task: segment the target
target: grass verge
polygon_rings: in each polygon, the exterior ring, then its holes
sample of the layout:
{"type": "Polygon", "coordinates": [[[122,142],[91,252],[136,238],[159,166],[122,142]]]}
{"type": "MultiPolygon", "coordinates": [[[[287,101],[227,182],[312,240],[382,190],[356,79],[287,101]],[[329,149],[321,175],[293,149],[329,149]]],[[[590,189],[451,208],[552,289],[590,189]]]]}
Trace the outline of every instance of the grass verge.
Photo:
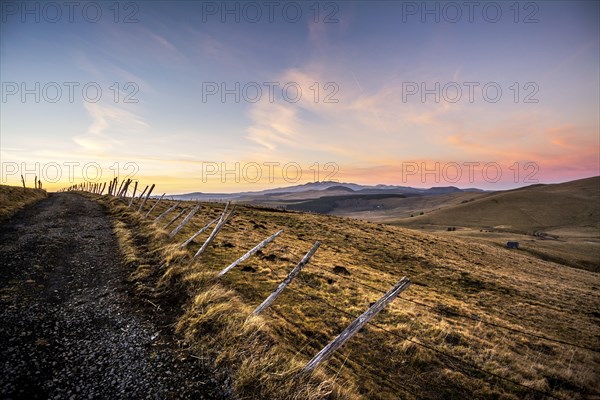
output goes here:
{"type": "Polygon", "coordinates": [[[0,185],[0,222],[8,218],[16,212],[29,204],[36,202],[47,197],[47,191],[40,189],[35,189],[18,187],[14,186],[0,185]]]}
{"type": "Polygon", "coordinates": [[[100,200],[110,211],[115,231],[127,264],[132,267],[130,278],[135,285],[137,294],[151,301],[166,304],[176,315],[175,332],[181,335],[192,351],[210,359],[223,381],[228,383],[228,389],[235,398],[246,399],[306,399],[310,400],[329,399],[358,399],[351,385],[340,385],[334,377],[320,371],[309,375],[301,374],[303,364],[280,345],[265,319],[260,316],[252,316],[252,309],[240,299],[237,293],[214,279],[214,274],[197,271],[188,251],[181,249],[169,242],[167,232],[136,213],[132,212],[119,200],[105,196],[100,200]]]}

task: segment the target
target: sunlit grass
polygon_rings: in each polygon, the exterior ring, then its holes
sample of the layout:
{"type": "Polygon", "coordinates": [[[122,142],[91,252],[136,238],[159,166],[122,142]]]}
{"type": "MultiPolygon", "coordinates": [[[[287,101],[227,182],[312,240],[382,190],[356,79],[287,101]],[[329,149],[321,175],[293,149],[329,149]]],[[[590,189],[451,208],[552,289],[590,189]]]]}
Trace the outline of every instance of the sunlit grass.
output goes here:
{"type": "MultiPolygon", "coordinates": [[[[239,396],[285,398],[301,392],[298,398],[352,397],[352,391],[366,398],[396,399],[418,396],[430,398],[539,398],[539,394],[470,368],[456,359],[560,398],[582,398],[598,394],[599,353],[550,341],[485,324],[481,320],[595,349],[600,348],[598,274],[566,267],[483,243],[336,217],[239,207],[209,249],[196,260],[190,259],[211,231],[206,231],[184,250],[176,247],[224,210],[221,204],[205,203],[189,225],[168,241],[167,234],[139,216],[132,216],[113,200],[108,202],[117,218],[125,220],[126,228],[147,237],[160,262],[154,266],[140,260],[137,279],[158,274],[161,292],[185,296],[183,311],[176,329],[198,347],[217,349],[217,363],[230,371],[239,396]],[[415,283],[372,321],[389,332],[371,326],[363,330],[319,369],[318,379],[306,381],[295,377],[299,369],[352,321],[352,317],[310,297],[316,297],[356,317],[404,275],[415,283]],[[318,239],[323,244],[309,264],[277,301],[259,317],[250,317],[253,309],[263,301],[318,239]],[[284,233],[271,244],[219,280],[214,280],[217,273],[265,238],[284,228],[284,233]],[[335,266],[342,266],[351,274],[346,277],[332,272],[335,266]],[[411,300],[431,306],[426,307],[406,301],[411,300]],[[451,312],[471,317],[458,317],[451,312]]],[[[151,214],[156,217],[174,203],[163,200],[151,214]]]]}

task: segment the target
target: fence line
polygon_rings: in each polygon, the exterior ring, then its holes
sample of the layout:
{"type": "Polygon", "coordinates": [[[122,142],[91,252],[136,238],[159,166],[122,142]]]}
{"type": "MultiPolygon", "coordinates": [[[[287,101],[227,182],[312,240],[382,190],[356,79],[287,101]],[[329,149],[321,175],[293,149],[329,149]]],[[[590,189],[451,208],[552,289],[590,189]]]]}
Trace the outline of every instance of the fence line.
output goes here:
{"type": "MultiPolygon", "coordinates": [[[[373,312],[373,316],[390,301],[397,296],[402,300],[406,301],[435,310],[436,308],[430,305],[398,296],[408,285],[408,279],[404,278],[388,292],[384,292],[380,289],[343,275],[339,275],[319,266],[314,267],[379,292],[386,294],[364,313],[358,317],[331,304],[317,295],[310,294],[300,289],[291,287],[288,289],[317,301],[338,312],[355,319],[353,323],[333,341],[320,351],[305,367],[305,371],[310,372],[342,345],[342,341],[335,341],[340,338],[348,339],[364,326],[371,326],[389,335],[427,349],[456,362],[461,365],[486,375],[509,383],[530,391],[549,397],[559,399],[552,394],[523,384],[514,380],[484,369],[472,363],[445,352],[432,345],[419,342],[388,329],[376,323],[370,322],[368,316],[373,312]]],[[[523,331],[496,323],[486,321],[450,310],[444,312],[492,326],[513,331],[522,334],[553,342],[576,347],[595,352],[599,350],[584,346],[523,331]]],[[[210,225],[218,220],[217,224],[194,258],[201,254],[214,239],[229,219],[234,211],[235,206],[226,215],[229,205],[228,202],[221,215],[202,228],[199,232],[206,230],[210,225]]],[[[125,197],[132,179],[122,180],[119,189],[115,191],[118,181],[116,177],[109,185],[108,194],[117,197],[125,197]]],[[[257,247],[267,241],[266,245],[282,232],[280,231],[262,242],[224,270],[218,275],[220,276],[227,272],[258,251],[257,247]]],[[[85,184],[72,185],[68,190],[85,190],[98,193],[99,185],[85,184]]],[[[156,222],[178,206],[182,202],[179,201],[157,217],[153,222],[156,222]]],[[[468,375],[467,370],[450,363],[449,367],[456,371],[468,375]]],[[[165,229],[179,218],[188,208],[184,208],[181,212],[166,225],[165,229]]],[[[198,232],[179,247],[184,247],[200,234],[198,232]]],[[[165,195],[163,195],[146,214],[147,217],[165,195]]],[[[138,211],[140,211],[151,193],[149,192],[138,211]]],[[[137,185],[137,181],[133,192],[132,199],[134,198],[137,185]]],[[[188,215],[190,221],[194,215],[188,215]]],[[[22,177],[24,188],[26,183],[22,177]]]]}

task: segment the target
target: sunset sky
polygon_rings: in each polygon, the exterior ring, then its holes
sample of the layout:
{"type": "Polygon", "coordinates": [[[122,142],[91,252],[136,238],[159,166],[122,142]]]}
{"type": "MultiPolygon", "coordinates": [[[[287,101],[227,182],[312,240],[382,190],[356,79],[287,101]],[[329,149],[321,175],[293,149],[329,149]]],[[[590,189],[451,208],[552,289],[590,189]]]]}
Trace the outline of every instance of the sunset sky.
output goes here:
{"type": "Polygon", "coordinates": [[[156,183],[162,193],[252,191],[325,179],[366,184],[391,184],[421,187],[449,186],[505,189],[539,183],[560,182],[599,174],[599,84],[600,68],[599,2],[591,1],[480,2],[472,10],[463,3],[390,1],[286,2],[234,2],[150,1],[81,3],[71,9],[62,2],[2,2],[0,37],[0,66],[2,86],[0,152],[3,184],[19,185],[22,172],[30,182],[37,173],[51,191],[69,184],[69,171],[77,182],[85,176],[109,181],[118,168],[122,178],[132,171],[141,183],[156,183]]]}

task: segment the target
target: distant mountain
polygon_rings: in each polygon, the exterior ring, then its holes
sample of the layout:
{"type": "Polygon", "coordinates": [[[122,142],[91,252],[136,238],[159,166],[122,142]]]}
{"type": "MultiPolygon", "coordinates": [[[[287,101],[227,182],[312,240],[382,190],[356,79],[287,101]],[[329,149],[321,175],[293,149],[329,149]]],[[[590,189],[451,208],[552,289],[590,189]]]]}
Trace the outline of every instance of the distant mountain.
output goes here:
{"type": "Polygon", "coordinates": [[[409,194],[432,195],[453,193],[467,191],[475,191],[484,192],[479,189],[471,189],[463,190],[452,186],[448,187],[434,187],[427,189],[414,188],[405,186],[387,185],[380,184],[376,185],[363,185],[352,183],[343,183],[331,181],[325,181],[321,182],[312,182],[295,186],[283,187],[258,191],[251,191],[235,193],[210,193],[196,192],[170,196],[177,200],[182,200],[225,201],[229,200],[258,201],[262,198],[266,200],[273,200],[280,196],[289,196],[294,194],[298,194],[296,198],[301,197],[302,193],[311,193],[310,198],[319,197],[314,195],[316,191],[324,196],[342,193],[354,194],[358,195],[409,194]]]}

